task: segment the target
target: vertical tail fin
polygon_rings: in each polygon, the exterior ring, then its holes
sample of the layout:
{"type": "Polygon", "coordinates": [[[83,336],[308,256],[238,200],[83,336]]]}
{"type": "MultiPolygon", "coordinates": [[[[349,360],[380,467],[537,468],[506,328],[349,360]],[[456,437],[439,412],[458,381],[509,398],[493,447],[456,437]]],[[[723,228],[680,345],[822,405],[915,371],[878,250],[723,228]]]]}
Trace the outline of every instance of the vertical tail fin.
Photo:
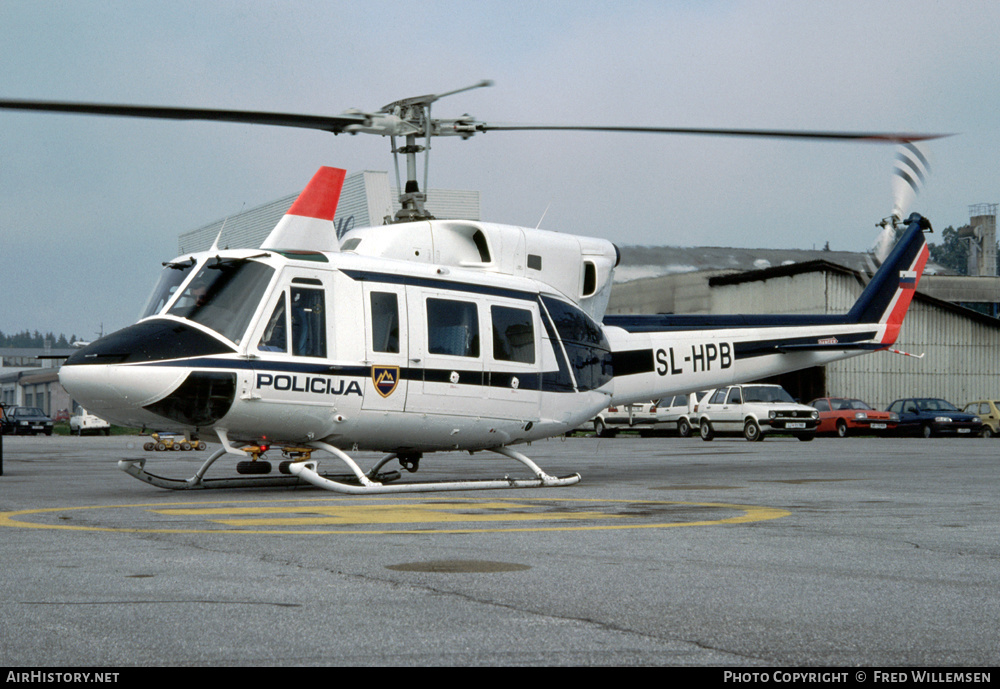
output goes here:
{"type": "Polygon", "coordinates": [[[923,235],[925,231],[932,231],[929,221],[914,212],[906,221],[907,229],[848,314],[848,319],[857,322],[885,325],[882,344],[888,345],[895,342],[917,285],[925,267],[929,254],[928,247],[923,235]]]}
{"type": "Polygon", "coordinates": [[[335,252],[340,250],[333,221],[346,173],[343,169],[328,167],[321,167],[287,212],[261,245],[262,249],[301,251],[318,251],[335,252]]]}

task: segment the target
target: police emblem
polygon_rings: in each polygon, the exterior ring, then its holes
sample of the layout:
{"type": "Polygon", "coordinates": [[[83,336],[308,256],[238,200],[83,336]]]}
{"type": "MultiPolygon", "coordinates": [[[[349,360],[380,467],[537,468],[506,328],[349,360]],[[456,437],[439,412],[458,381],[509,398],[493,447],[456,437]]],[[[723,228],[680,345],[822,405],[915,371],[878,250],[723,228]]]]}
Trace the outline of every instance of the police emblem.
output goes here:
{"type": "Polygon", "coordinates": [[[383,397],[387,397],[394,391],[397,386],[399,378],[399,366],[372,366],[372,377],[376,391],[383,397]]]}

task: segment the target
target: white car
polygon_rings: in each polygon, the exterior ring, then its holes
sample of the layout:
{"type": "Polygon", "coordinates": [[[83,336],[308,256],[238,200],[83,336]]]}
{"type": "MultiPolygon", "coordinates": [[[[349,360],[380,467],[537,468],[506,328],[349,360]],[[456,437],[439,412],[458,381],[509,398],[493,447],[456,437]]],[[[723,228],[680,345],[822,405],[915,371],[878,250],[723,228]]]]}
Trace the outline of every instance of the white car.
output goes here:
{"type": "Polygon", "coordinates": [[[601,412],[593,420],[594,431],[598,437],[610,437],[616,434],[619,429],[634,429],[639,430],[641,434],[647,434],[655,425],[664,423],[667,419],[666,410],[659,406],[659,402],[649,401],[649,402],[620,405],[613,405],[601,412]]]}
{"type": "Polygon", "coordinates": [[[106,421],[94,415],[88,413],[86,409],[81,408],[69,419],[70,433],[74,435],[82,435],[86,433],[101,433],[105,435],[110,435],[110,424],[106,421]]]}
{"type": "Polygon", "coordinates": [[[685,438],[692,437],[692,427],[698,425],[692,421],[700,406],[710,391],[700,391],[684,395],[678,395],[671,398],[663,398],[659,403],[665,414],[662,426],[677,431],[678,435],[685,438]]]}
{"type": "Polygon", "coordinates": [[[719,388],[711,393],[696,415],[700,435],[704,441],[712,440],[716,434],[742,434],[749,441],[761,441],[765,435],[773,433],[788,433],[804,441],[813,440],[819,419],[819,412],[815,408],[796,403],[780,385],[746,384],[719,388]]]}

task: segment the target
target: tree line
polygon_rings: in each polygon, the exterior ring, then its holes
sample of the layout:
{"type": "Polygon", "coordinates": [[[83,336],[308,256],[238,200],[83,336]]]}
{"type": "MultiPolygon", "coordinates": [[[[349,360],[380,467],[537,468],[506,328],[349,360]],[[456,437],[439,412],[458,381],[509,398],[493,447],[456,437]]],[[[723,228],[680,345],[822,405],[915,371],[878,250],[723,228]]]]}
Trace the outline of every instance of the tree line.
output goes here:
{"type": "Polygon", "coordinates": [[[32,332],[26,330],[18,333],[8,334],[0,330],[0,347],[9,348],[43,348],[47,339],[53,348],[68,348],[79,339],[76,335],[71,335],[69,339],[63,334],[57,336],[50,332],[43,334],[36,330],[32,332]]]}
{"type": "MultiPolygon", "coordinates": [[[[940,236],[942,240],[939,244],[927,242],[931,260],[941,266],[949,269],[960,275],[968,275],[969,242],[960,238],[959,232],[969,226],[960,227],[956,229],[950,225],[942,231],[940,236]]],[[[998,251],[997,268],[1000,275],[1000,251],[998,251]]]]}

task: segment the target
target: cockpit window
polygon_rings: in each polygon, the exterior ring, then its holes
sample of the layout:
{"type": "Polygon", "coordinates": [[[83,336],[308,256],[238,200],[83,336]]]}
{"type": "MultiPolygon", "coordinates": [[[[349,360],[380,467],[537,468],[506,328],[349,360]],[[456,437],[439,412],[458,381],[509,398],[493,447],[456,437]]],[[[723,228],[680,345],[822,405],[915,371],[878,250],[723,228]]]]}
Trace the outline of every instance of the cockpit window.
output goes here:
{"type": "Polygon", "coordinates": [[[258,345],[258,349],[262,351],[283,352],[287,352],[287,341],[286,332],[287,330],[286,319],[285,295],[282,291],[279,302],[272,313],[264,333],[258,345]]]}
{"type": "Polygon", "coordinates": [[[140,315],[139,320],[155,314],[159,313],[174,295],[176,291],[187,278],[196,264],[194,258],[189,260],[166,264],[157,283],[140,315]]]}
{"type": "Polygon", "coordinates": [[[217,259],[207,262],[188,284],[184,291],[167,313],[171,315],[187,319],[208,327],[235,343],[239,344],[274,273],[273,269],[261,263],[242,259],[217,259]]]}
{"type": "Polygon", "coordinates": [[[290,291],[291,297],[291,327],[293,354],[297,356],[326,357],[325,333],[326,329],[324,295],[323,290],[299,288],[293,286],[290,291]]]}

